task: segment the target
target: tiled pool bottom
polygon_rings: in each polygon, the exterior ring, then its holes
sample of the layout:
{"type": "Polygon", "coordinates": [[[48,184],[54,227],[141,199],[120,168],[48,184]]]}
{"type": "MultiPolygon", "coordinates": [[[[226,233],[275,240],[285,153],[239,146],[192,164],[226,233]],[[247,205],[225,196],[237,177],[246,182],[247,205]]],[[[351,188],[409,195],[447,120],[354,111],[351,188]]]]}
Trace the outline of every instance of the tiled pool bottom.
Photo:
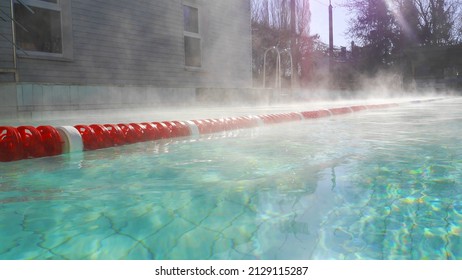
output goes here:
{"type": "Polygon", "coordinates": [[[303,170],[292,170],[291,166],[281,166],[268,157],[266,163],[258,163],[254,155],[225,154],[226,146],[216,146],[213,142],[224,141],[231,144],[237,139],[229,138],[169,145],[142,144],[123,147],[119,154],[114,148],[111,160],[100,156],[109,152],[90,154],[83,159],[45,159],[22,162],[26,171],[14,178],[15,186],[10,186],[8,182],[2,181],[0,257],[6,259],[228,259],[292,258],[303,256],[315,242],[315,231],[310,230],[310,223],[319,223],[319,218],[305,211],[309,209],[322,209],[323,205],[313,196],[314,186],[294,177],[303,170]],[[210,145],[216,147],[203,151],[204,158],[189,159],[181,153],[192,148],[205,148],[210,145]],[[306,246],[296,242],[299,235],[302,241],[311,240],[306,246]],[[223,157],[232,162],[214,164],[223,157]],[[138,168],[130,169],[131,164],[136,164],[138,168]],[[164,151],[157,155],[159,149],[164,151]]]}
{"type": "Polygon", "coordinates": [[[462,206],[461,175],[462,165],[460,98],[423,105],[415,105],[381,111],[248,130],[211,140],[203,139],[182,142],[144,143],[80,154],[2,164],[0,179],[0,259],[448,259],[462,259],[462,206]]]}

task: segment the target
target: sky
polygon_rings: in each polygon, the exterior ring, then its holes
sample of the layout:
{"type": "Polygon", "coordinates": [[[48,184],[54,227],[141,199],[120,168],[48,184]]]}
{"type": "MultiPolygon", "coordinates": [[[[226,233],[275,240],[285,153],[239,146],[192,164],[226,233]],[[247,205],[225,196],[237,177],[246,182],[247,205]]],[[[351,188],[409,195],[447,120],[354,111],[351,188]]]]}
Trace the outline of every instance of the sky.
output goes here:
{"type": "MultiPolygon", "coordinates": [[[[327,44],[329,43],[329,29],[328,10],[329,0],[310,0],[311,18],[311,22],[310,31],[311,35],[319,34],[321,41],[327,44]]],[[[340,6],[345,0],[332,0],[333,12],[333,22],[334,44],[335,47],[344,46],[349,50],[351,43],[351,39],[345,34],[348,22],[350,18],[348,10],[345,8],[340,6]]]]}

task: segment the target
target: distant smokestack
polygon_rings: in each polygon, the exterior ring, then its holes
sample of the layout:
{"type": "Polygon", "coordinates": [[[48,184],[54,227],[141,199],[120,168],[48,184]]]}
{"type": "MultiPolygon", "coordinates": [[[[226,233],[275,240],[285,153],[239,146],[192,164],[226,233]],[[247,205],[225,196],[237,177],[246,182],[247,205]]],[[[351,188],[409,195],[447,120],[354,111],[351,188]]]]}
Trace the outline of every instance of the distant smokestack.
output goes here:
{"type": "Polygon", "coordinates": [[[329,3],[328,11],[329,13],[329,70],[332,74],[333,66],[333,55],[334,51],[333,42],[333,8],[330,0],[329,3]]]}
{"type": "Polygon", "coordinates": [[[331,1],[329,1],[329,5],[328,9],[329,13],[329,51],[331,57],[333,54],[333,7],[331,3],[331,1]]]}

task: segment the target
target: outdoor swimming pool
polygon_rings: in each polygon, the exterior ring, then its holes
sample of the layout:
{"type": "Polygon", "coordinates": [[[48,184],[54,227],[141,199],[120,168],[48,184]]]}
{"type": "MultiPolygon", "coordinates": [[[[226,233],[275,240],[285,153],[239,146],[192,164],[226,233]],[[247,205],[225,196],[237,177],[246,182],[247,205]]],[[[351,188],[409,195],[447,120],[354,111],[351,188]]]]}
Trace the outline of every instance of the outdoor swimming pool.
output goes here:
{"type": "Polygon", "coordinates": [[[0,163],[0,259],[462,259],[462,109],[462,98],[451,98],[423,104],[413,104],[381,110],[367,111],[321,119],[262,127],[197,138],[174,139],[142,143],[74,154],[5,163],[0,163]]]}

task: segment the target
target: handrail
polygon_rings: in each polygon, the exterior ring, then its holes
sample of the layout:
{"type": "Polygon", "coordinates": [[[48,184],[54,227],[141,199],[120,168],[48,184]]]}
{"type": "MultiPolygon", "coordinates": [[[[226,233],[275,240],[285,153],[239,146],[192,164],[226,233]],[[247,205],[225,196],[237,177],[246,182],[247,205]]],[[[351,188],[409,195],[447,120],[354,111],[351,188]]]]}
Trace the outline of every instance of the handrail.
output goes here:
{"type": "Polygon", "coordinates": [[[266,88],[266,60],[268,52],[273,50],[276,51],[277,56],[276,61],[276,73],[275,80],[276,78],[275,85],[276,88],[280,88],[280,53],[277,47],[275,46],[272,47],[267,49],[264,54],[263,81],[263,88],[266,88]]]}
{"type": "Polygon", "coordinates": [[[266,88],[266,67],[267,55],[269,51],[276,51],[276,75],[275,88],[281,89],[281,55],[285,53],[289,55],[290,62],[291,78],[291,87],[293,87],[294,83],[294,75],[293,58],[291,52],[292,51],[288,48],[284,49],[280,51],[276,46],[274,46],[267,49],[266,50],[264,54],[263,81],[263,88],[266,88]]]}
{"type": "Polygon", "coordinates": [[[289,55],[290,62],[291,78],[291,88],[295,87],[294,86],[294,74],[293,59],[292,55],[291,50],[290,48],[286,48],[280,52],[281,54],[286,53],[289,55]]]}

